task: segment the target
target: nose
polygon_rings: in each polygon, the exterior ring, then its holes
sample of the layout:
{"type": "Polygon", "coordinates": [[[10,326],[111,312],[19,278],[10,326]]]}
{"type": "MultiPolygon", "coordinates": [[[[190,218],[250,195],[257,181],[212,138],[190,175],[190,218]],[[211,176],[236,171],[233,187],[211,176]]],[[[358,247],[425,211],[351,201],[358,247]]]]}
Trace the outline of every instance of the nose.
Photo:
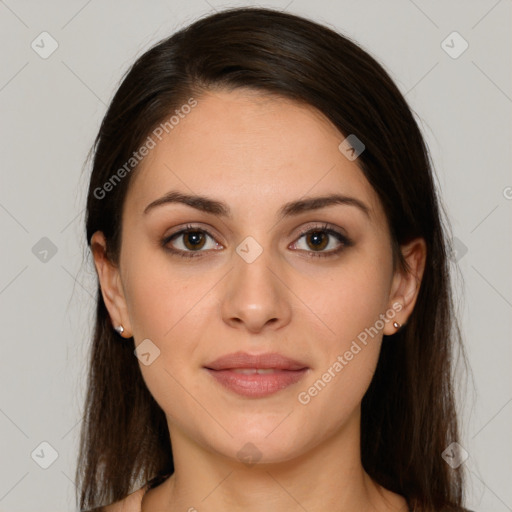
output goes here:
{"type": "Polygon", "coordinates": [[[226,283],[221,300],[221,312],[223,321],[231,327],[245,330],[252,333],[257,333],[267,329],[278,330],[290,322],[292,309],[289,301],[291,293],[283,278],[277,274],[284,274],[271,259],[270,251],[264,250],[257,259],[249,263],[237,254],[234,254],[234,268],[228,273],[226,283]]]}

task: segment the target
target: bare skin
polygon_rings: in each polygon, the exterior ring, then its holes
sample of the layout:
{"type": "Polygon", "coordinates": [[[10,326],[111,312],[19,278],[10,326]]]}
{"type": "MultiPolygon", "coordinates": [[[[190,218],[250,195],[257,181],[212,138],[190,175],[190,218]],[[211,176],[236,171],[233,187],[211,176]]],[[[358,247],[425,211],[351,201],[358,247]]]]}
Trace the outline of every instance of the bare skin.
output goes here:
{"type": "Polygon", "coordinates": [[[103,295],[113,326],[123,324],[125,338],[134,337],[135,347],[148,338],[161,352],[151,365],[140,365],[145,382],[166,415],[173,449],[175,474],[143,497],[140,490],[107,512],[243,511],[375,511],[408,511],[404,498],[377,485],[364,471],[360,457],[360,405],[375,370],[383,334],[395,334],[394,321],[404,324],[414,308],[427,254],[423,239],[417,239],[400,248],[410,268],[408,273],[393,265],[390,236],[382,206],[357,164],[337,149],[345,137],[315,109],[278,98],[240,90],[232,92],[212,92],[197,98],[198,104],[146,157],[130,185],[123,212],[122,242],[119,266],[112,265],[105,256],[105,239],[100,231],[93,235],[92,248],[103,295]],[[274,351],[305,363],[308,369],[302,380],[263,398],[244,397],[220,385],[204,367],[215,358],[237,350],[257,354],[274,351]],[[232,212],[224,218],[174,201],[143,210],[170,190],[204,196],[224,202],[232,212]],[[335,193],[350,197],[350,201],[279,218],[278,211],[286,203],[335,193]],[[237,253],[237,248],[249,235],[263,251],[250,263],[237,253]],[[356,352],[353,342],[371,326],[379,332],[356,352]],[[247,464],[239,454],[255,447],[254,464],[247,464]],[[165,238],[166,246],[195,256],[187,258],[165,250],[160,242],[165,238]],[[347,243],[322,230],[325,225],[349,239],[347,243]],[[320,378],[326,384],[319,392],[308,392],[320,378]],[[332,369],[339,356],[345,358],[342,370],[332,369]],[[190,225],[194,228],[172,240],[168,238],[190,225]],[[315,239],[303,234],[305,228],[321,233],[315,239]],[[202,230],[204,244],[197,250],[197,232],[202,230]],[[311,242],[326,241],[320,250],[311,242]]]}

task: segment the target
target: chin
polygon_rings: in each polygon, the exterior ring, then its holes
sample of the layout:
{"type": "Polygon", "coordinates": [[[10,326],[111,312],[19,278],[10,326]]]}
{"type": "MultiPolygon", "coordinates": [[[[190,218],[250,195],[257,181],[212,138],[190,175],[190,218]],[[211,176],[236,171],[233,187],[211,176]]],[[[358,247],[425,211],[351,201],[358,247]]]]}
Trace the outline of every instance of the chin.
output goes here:
{"type": "Polygon", "coordinates": [[[245,440],[236,440],[231,443],[231,450],[224,454],[238,462],[241,462],[248,466],[252,466],[256,464],[277,464],[286,462],[294,459],[301,454],[297,439],[288,444],[284,444],[282,439],[277,439],[271,442],[263,437],[262,439],[254,439],[253,441],[245,440]]]}
{"type": "Polygon", "coordinates": [[[256,463],[279,463],[288,461],[298,456],[306,450],[307,441],[304,437],[304,431],[292,423],[291,418],[282,419],[287,415],[280,415],[278,420],[272,418],[265,421],[245,423],[243,421],[233,426],[233,438],[225,438],[226,444],[223,448],[224,455],[234,458],[249,465],[256,463]]]}

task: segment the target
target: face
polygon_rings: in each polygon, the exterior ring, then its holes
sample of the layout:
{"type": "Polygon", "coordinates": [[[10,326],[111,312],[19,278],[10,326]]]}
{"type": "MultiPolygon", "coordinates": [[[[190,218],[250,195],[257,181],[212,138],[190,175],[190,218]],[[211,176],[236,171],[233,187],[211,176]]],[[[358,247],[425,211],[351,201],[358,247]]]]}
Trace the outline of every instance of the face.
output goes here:
{"type": "Polygon", "coordinates": [[[301,455],[359,422],[360,403],[375,370],[383,334],[394,334],[393,321],[403,323],[414,302],[410,279],[394,269],[389,231],[379,199],[354,160],[349,160],[338,147],[345,137],[318,111],[284,99],[240,91],[207,93],[151,151],[133,177],[124,205],[119,266],[105,271],[97,262],[104,295],[114,325],[121,323],[147,355],[139,364],[148,388],[167,416],[171,435],[178,432],[208,450],[237,460],[244,456],[244,450],[254,450],[263,462],[285,461],[301,455]],[[201,196],[207,200],[182,202],[183,196],[201,196]],[[310,200],[332,197],[324,202],[310,200]]]}

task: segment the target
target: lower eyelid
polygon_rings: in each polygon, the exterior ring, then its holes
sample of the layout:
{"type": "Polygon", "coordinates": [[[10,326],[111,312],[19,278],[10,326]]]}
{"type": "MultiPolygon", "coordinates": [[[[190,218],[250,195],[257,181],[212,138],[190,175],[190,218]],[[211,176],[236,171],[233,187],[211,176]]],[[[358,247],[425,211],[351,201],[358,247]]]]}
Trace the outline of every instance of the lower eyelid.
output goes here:
{"type": "Polygon", "coordinates": [[[191,232],[199,232],[203,234],[210,239],[217,245],[223,246],[219,243],[214,236],[205,230],[197,228],[198,229],[187,229],[181,230],[166,237],[161,242],[162,246],[171,252],[181,254],[185,253],[194,255],[195,254],[199,254],[203,252],[207,252],[213,250],[219,250],[217,249],[199,250],[197,251],[178,249],[169,246],[170,243],[179,238],[191,232]]]}
{"type": "Polygon", "coordinates": [[[328,250],[318,251],[303,249],[297,249],[298,251],[307,253],[309,257],[310,256],[315,256],[324,257],[335,256],[348,247],[352,245],[352,242],[344,235],[338,232],[328,229],[329,230],[318,229],[320,230],[314,229],[301,234],[293,244],[296,245],[300,239],[309,234],[313,232],[322,232],[335,239],[340,244],[337,248],[328,250]]]}

